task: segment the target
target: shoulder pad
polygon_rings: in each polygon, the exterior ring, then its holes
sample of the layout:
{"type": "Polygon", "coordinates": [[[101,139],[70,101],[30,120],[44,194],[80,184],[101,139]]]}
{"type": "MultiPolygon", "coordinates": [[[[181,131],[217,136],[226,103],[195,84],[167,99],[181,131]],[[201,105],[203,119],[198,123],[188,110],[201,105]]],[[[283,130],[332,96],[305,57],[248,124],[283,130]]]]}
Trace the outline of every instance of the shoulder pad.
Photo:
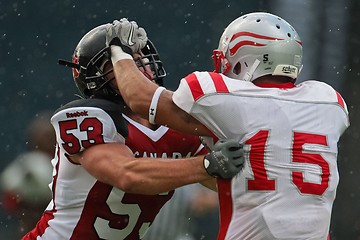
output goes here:
{"type": "Polygon", "coordinates": [[[107,113],[113,120],[115,124],[117,130],[122,136],[127,137],[128,133],[127,124],[125,120],[122,115],[122,110],[124,109],[124,105],[119,103],[115,103],[109,100],[93,98],[94,99],[79,99],[68,103],[56,110],[54,114],[55,114],[60,111],[70,108],[79,107],[93,107],[101,109],[107,113]]]}

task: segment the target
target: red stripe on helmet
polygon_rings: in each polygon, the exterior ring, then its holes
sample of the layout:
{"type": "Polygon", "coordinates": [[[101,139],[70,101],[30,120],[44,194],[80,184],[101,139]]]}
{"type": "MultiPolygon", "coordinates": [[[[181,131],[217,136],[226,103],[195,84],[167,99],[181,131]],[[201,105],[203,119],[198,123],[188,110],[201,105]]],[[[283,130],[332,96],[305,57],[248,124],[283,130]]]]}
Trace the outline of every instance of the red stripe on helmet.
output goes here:
{"type": "Polygon", "coordinates": [[[221,75],[217,73],[211,72],[208,73],[213,81],[216,91],[217,92],[223,92],[228,93],[229,91],[221,75]]]}
{"type": "Polygon", "coordinates": [[[200,97],[204,95],[204,93],[199,82],[197,77],[195,73],[192,73],[185,77],[185,79],[187,82],[191,91],[193,97],[195,101],[200,98],[200,97]]]}
{"type": "Polygon", "coordinates": [[[253,46],[266,46],[266,44],[261,44],[251,41],[241,41],[237,43],[234,47],[230,49],[230,54],[231,56],[235,54],[239,48],[240,48],[246,45],[253,46]]]}
{"type": "Polygon", "coordinates": [[[230,41],[230,42],[239,37],[243,36],[247,36],[261,39],[272,40],[285,40],[283,39],[278,38],[262,35],[250,32],[239,32],[235,34],[234,34],[230,41]]]}
{"type": "MultiPolygon", "coordinates": [[[[234,34],[231,39],[230,42],[235,40],[236,38],[244,36],[249,37],[258,38],[256,39],[275,40],[285,40],[281,38],[272,37],[258,34],[250,32],[237,32],[239,33],[234,34]]],[[[234,46],[234,47],[230,49],[230,55],[234,55],[240,47],[247,45],[254,46],[264,46],[267,44],[262,44],[254,42],[255,41],[246,40],[245,41],[241,41],[234,46]]]]}

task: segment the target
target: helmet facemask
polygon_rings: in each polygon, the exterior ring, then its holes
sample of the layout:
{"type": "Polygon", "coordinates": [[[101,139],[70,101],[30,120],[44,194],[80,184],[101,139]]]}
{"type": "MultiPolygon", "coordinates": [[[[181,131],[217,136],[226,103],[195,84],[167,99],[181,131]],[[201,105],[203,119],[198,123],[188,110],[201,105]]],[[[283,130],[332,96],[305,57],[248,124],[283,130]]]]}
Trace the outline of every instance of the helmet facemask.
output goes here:
{"type": "Polygon", "coordinates": [[[154,82],[160,86],[163,86],[163,81],[166,75],[166,72],[163,66],[163,64],[153,43],[149,40],[148,41],[146,45],[141,51],[142,55],[138,58],[135,58],[134,60],[138,67],[143,67],[145,70],[146,66],[150,67],[150,69],[152,73],[152,78],[147,77],[154,82]]]}
{"type": "MultiPolygon", "coordinates": [[[[97,27],[88,32],[79,42],[73,54],[72,63],[65,60],[59,60],[60,64],[68,66],[73,69],[73,77],[82,98],[101,98],[116,102],[123,101],[121,96],[116,86],[110,83],[115,79],[112,66],[108,67],[111,62],[111,55],[110,48],[106,46],[106,24],[97,27]]],[[[140,67],[146,67],[152,71],[153,75],[150,79],[160,85],[163,85],[163,79],[166,75],[163,65],[156,50],[156,49],[150,40],[148,40],[147,45],[140,51],[143,53],[141,57],[134,59],[135,63],[140,67]]],[[[145,74],[148,78],[150,74],[145,74]]]]}
{"type": "MultiPolygon", "coordinates": [[[[105,65],[110,62],[111,64],[110,48],[106,47],[98,53],[92,58],[84,69],[85,73],[86,91],[89,91],[91,96],[98,98],[106,98],[113,101],[117,101],[122,100],[122,98],[117,87],[110,83],[115,79],[113,72],[113,67],[108,67],[105,71],[105,65]],[[109,75],[111,76],[109,79],[109,75]]],[[[134,58],[135,64],[140,68],[146,69],[150,69],[152,73],[152,76],[145,71],[143,72],[146,77],[161,86],[163,85],[163,79],[166,75],[165,71],[157,53],[152,51],[148,53],[146,49],[143,49],[139,55],[141,56],[134,58]],[[146,54],[146,55],[142,53],[143,50],[146,54]]],[[[145,48],[149,47],[147,44],[145,48]]]]}

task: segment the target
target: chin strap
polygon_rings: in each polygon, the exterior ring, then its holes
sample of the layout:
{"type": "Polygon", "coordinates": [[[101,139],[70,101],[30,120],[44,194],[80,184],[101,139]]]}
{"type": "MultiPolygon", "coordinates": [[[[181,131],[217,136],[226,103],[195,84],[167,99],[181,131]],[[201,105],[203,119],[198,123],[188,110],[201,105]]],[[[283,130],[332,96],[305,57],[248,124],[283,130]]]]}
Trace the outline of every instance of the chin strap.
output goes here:
{"type": "Polygon", "coordinates": [[[259,66],[260,62],[257,58],[251,67],[248,72],[246,72],[244,76],[244,80],[249,81],[251,81],[253,74],[257,68],[259,66]]]}

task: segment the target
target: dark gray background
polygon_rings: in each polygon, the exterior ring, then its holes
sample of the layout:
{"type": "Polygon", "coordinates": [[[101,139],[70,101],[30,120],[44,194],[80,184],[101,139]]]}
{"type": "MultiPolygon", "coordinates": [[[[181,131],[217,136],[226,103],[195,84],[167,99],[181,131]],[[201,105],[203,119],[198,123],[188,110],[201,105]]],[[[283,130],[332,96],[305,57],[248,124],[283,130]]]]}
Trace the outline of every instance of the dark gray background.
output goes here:
{"type": "MultiPolygon", "coordinates": [[[[299,81],[310,78],[327,82],[335,87],[344,96],[350,111],[351,126],[341,140],[339,157],[340,183],[334,207],[331,229],[332,239],[360,239],[360,212],[359,142],[359,78],[360,34],[359,19],[360,5],[356,0],[304,1],[277,0],[271,1],[219,0],[197,1],[119,1],[99,0],[77,1],[73,0],[55,1],[36,0],[22,1],[7,1],[0,1],[0,95],[2,100],[0,106],[0,171],[21,152],[26,150],[27,145],[24,133],[28,123],[36,114],[46,109],[54,110],[63,104],[74,99],[77,91],[73,82],[70,69],[57,65],[57,58],[71,59],[72,52],[80,38],[89,30],[97,25],[124,17],[134,20],[146,28],[149,36],[155,43],[169,75],[165,83],[168,88],[175,89],[181,77],[195,70],[212,70],[211,51],[217,47],[218,40],[223,30],[232,20],[245,13],[255,11],[267,11],[280,15],[294,26],[302,38],[304,49],[304,70],[299,81]]],[[[9,220],[4,216],[0,216],[0,232],[8,231],[9,220]]]]}

